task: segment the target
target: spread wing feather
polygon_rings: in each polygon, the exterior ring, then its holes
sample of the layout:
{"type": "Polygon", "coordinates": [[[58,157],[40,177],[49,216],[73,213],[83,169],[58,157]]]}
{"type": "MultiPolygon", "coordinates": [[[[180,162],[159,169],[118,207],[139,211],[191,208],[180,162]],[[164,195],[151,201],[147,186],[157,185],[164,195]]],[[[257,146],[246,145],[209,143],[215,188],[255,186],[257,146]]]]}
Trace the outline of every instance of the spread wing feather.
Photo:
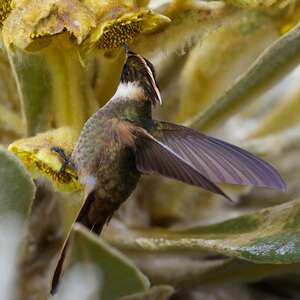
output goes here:
{"type": "Polygon", "coordinates": [[[177,154],[169,147],[160,142],[144,131],[139,131],[135,133],[136,137],[135,158],[137,168],[142,174],[155,175],[160,175],[181,181],[193,185],[198,186],[204,189],[224,196],[228,199],[230,198],[217,186],[203,175],[188,162],[177,154]]]}
{"type": "Polygon", "coordinates": [[[160,122],[156,121],[156,128],[152,134],[162,143],[170,148],[178,155],[188,162],[204,176],[213,182],[218,183],[225,183],[245,185],[251,185],[272,188],[284,191],[286,189],[286,185],[276,170],[269,164],[250,153],[238,147],[215,138],[209,137],[194,130],[186,127],[165,122],[160,122]]]}

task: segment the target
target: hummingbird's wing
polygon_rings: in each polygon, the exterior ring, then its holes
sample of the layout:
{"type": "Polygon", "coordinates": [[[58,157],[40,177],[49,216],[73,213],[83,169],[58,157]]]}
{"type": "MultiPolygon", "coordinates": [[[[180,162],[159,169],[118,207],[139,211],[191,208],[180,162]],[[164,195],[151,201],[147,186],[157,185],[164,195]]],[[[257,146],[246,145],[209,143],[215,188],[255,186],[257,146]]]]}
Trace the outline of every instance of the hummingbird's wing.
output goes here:
{"type": "Polygon", "coordinates": [[[210,137],[200,133],[195,130],[186,127],[165,122],[155,121],[155,128],[152,133],[155,138],[175,152],[179,156],[190,163],[198,172],[213,182],[218,183],[225,183],[245,185],[251,185],[271,188],[283,191],[286,191],[286,184],[275,169],[269,164],[250,153],[238,147],[215,138],[210,137]]]}
{"type": "Polygon", "coordinates": [[[181,181],[193,185],[198,186],[206,190],[222,195],[230,200],[230,198],[216,185],[203,175],[187,161],[175,152],[168,146],[159,141],[141,128],[137,128],[134,132],[135,138],[135,160],[137,169],[143,174],[150,175],[160,175],[181,181]]]}

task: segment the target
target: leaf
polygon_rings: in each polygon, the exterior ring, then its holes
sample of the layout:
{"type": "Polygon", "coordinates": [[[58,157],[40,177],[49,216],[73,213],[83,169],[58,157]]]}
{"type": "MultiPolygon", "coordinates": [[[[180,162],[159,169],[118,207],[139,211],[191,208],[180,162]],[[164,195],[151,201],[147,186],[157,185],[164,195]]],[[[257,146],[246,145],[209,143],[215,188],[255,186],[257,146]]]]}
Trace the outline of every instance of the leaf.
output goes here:
{"type": "Polygon", "coordinates": [[[4,280],[1,281],[0,288],[1,297],[5,299],[15,299],[16,286],[17,268],[19,261],[18,255],[21,248],[21,244],[24,234],[25,221],[29,214],[35,193],[35,186],[30,176],[19,160],[14,156],[1,147],[0,148],[0,227],[0,242],[1,246],[0,253],[0,268],[4,275],[4,280]]]}
{"type": "Polygon", "coordinates": [[[6,106],[0,104],[0,122],[1,134],[3,134],[3,131],[7,131],[15,134],[18,136],[22,136],[24,133],[24,128],[23,123],[19,115],[6,107],[6,106]]]}
{"type": "Polygon", "coordinates": [[[179,291],[174,295],[174,299],[204,300],[208,299],[219,300],[255,300],[259,299],[268,300],[294,300],[298,299],[299,291],[295,286],[295,292],[291,293],[285,288],[287,283],[282,284],[279,277],[276,285],[272,286],[269,281],[264,282],[250,285],[251,284],[239,284],[220,286],[213,287],[207,288],[202,288],[195,290],[189,290],[179,291]]]}
{"type": "Polygon", "coordinates": [[[11,68],[7,53],[3,51],[0,51],[0,87],[1,91],[0,98],[0,102],[16,112],[19,112],[20,107],[19,106],[19,99],[17,93],[17,88],[12,69],[11,68]]]}
{"type": "Polygon", "coordinates": [[[293,270],[297,271],[300,264],[258,264],[236,259],[212,257],[205,258],[198,256],[189,256],[183,257],[181,254],[169,256],[156,254],[152,255],[133,255],[135,262],[142,271],[150,280],[152,284],[170,284],[177,289],[186,289],[229,284],[240,282],[251,282],[260,280],[268,277],[292,272],[293,270]]]}
{"type": "Polygon", "coordinates": [[[299,59],[300,41],[300,25],[299,25],[284,35],[263,52],[250,68],[237,80],[235,84],[231,87],[219,98],[215,101],[213,105],[189,122],[192,127],[203,130],[207,130],[215,126],[233,114],[253,100],[253,97],[258,93],[266,89],[272,84],[279,80],[297,65],[299,59]]]}
{"type": "Polygon", "coordinates": [[[65,236],[63,232],[64,227],[63,224],[67,216],[62,214],[60,204],[65,201],[61,194],[54,192],[53,187],[51,183],[42,178],[38,178],[35,182],[37,187],[35,196],[29,217],[26,223],[26,235],[22,243],[22,250],[19,254],[18,284],[13,287],[17,290],[19,295],[15,299],[48,299],[49,293],[49,278],[51,278],[53,270],[53,266],[56,262],[56,255],[59,251],[64,240],[65,236]]]}
{"type": "Polygon", "coordinates": [[[162,53],[169,55],[176,52],[180,52],[184,53],[186,49],[191,48],[199,38],[205,34],[210,30],[214,29],[222,23],[222,19],[231,14],[232,10],[219,1],[210,2],[202,1],[179,1],[173,2],[164,9],[161,12],[172,20],[172,21],[169,25],[156,32],[142,35],[135,40],[132,46],[135,51],[146,56],[153,55],[153,56],[157,55],[159,57],[162,53]]]}
{"type": "Polygon", "coordinates": [[[292,7],[295,5],[295,1],[291,0],[273,0],[269,1],[263,0],[227,0],[226,2],[230,3],[237,6],[242,7],[261,10],[272,13],[278,13],[283,10],[289,8],[287,7],[292,7]]]}
{"type": "Polygon", "coordinates": [[[171,296],[174,292],[174,288],[173,288],[170,286],[155,286],[148,290],[148,291],[136,294],[123,297],[118,299],[119,300],[169,300],[171,296]]]}
{"type": "Polygon", "coordinates": [[[79,132],[90,114],[94,112],[97,106],[97,102],[93,93],[88,71],[83,65],[80,59],[78,47],[71,43],[65,34],[56,37],[48,47],[33,54],[16,50],[14,54],[9,52],[11,66],[14,71],[15,78],[17,85],[27,129],[27,135],[31,136],[49,129],[51,125],[56,127],[71,126],[79,132]]]}
{"type": "Polygon", "coordinates": [[[70,126],[76,130],[79,133],[88,117],[99,107],[95,96],[92,90],[92,84],[89,75],[94,76],[88,73],[89,70],[84,66],[80,58],[78,47],[73,44],[68,38],[66,34],[63,34],[56,37],[49,46],[45,49],[43,51],[47,63],[47,67],[51,76],[51,89],[50,93],[51,97],[51,111],[53,115],[52,118],[55,123],[56,127],[70,126]]]}
{"type": "Polygon", "coordinates": [[[31,138],[20,139],[16,141],[9,146],[9,151],[17,155],[31,173],[33,177],[42,176],[47,177],[59,189],[63,191],[73,191],[80,190],[82,188],[77,179],[77,175],[74,169],[70,167],[67,167],[64,172],[59,172],[63,162],[59,155],[51,150],[54,147],[58,147],[63,149],[66,155],[70,156],[76,141],[77,135],[75,130],[69,127],[63,127],[58,129],[39,134],[31,138]]]}
{"type": "Polygon", "coordinates": [[[4,149],[0,147],[0,187],[1,191],[0,196],[0,215],[4,215],[7,213],[17,213],[25,217],[28,215],[35,193],[35,186],[30,176],[18,159],[9,153],[4,149]]]}
{"type": "Polygon", "coordinates": [[[259,156],[263,156],[278,155],[284,155],[288,153],[292,149],[298,150],[297,148],[300,144],[300,126],[296,126],[285,130],[280,131],[280,132],[257,138],[248,139],[244,144],[243,142],[243,147],[259,156]]]}
{"type": "Polygon", "coordinates": [[[298,112],[300,111],[300,103],[299,99],[300,95],[299,82],[299,75],[294,80],[293,84],[288,85],[288,90],[285,95],[282,95],[279,103],[275,103],[272,109],[262,120],[250,135],[249,138],[260,138],[265,137],[272,134],[277,134],[281,131],[287,130],[292,127],[297,125],[300,121],[300,117],[298,112]]]}
{"type": "Polygon", "coordinates": [[[17,83],[19,96],[22,104],[21,105],[26,124],[26,134],[30,136],[47,129],[49,121],[49,115],[51,99],[50,92],[51,92],[50,75],[46,62],[45,57],[37,55],[24,54],[18,51],[18,55],[11,56],[11,54],[8,54],[10,59],[11,66],[14,71],[15,79],[17,83]]]}
{"type": "Polygon", "coordinates": [[[85,228],[79,225],[76,225],[71,234],[72,243],[69,255],[71,266],[76,264],[91,263],[97,268],[101,275],[103,288],[99,291],[99,295],[98,299],[105,300],[109,300],[135,293],[142,292],[149,288],[149,282],[145,276],[140,272],[128,258],[102,240],[98,238],[93,234],[88,232],[85,228]]]}
{"type": "Polygon", "coordinates": [[[220,27],[209,33],[201,40],[197,44],[189,54],[181,75],[180,83],[181,89],[179,113],[179,121],[183,122],[193,117],[213,105],[214,101],[224,93],[234,82],[236,78],[248,68],[264,49],[266,49],[279,35],[274,23],[271,19],[261,14],[248,11],[240,12],[240,11],[226,18],[220,27]]]}
{"type": "Polygon", "coordinates": [[[167,230],[137,230],[129,231],[125,234],[111,233],[105,236],[106,240],[116,247],[128,253],[183,253],[201,254],[214,253],[246,260],[257,263],[274,264],[288,264],[300,262],[300,224],[299,220],[300,208],[300,200],[296,200],[285,204],[261,210],[252,214],[246,215],[220,223],[212,225],[195,227],[190,229],[173,231],[167,230]]]}
{"type": "MultiPolygon", "coordinates": [[[[299,158],[300,144],[300,129],[298,125],[287,130],[282,131],[278,134],[271,135],[264,138],[249,140],[244,144],[246,148],[257,153],[257,154],[267,156],[272,164],[278,168],[288,184],[288,191],[285,195],[273,194],[272,198],[281,201],[285,199],[287,201],[300,194],[299,179],[297,175],[300,171],[300,162],[299,158]]],[[[265,201],[266,197],[257,193],[253,195],[253,199],[258,202],[265,201]]]]}
{"type": "Polygon", "coordinates": [[[233,259],[229,259],[221,265],[211,269],[204,273],[198,276],[198,286],[213,286],[223,284],[243,282],[255,282],[259,280],[273,276],[291,273],[291,272],[299,270],[299,264],[260,264],[252,263],[245,261],[233,259]]]}

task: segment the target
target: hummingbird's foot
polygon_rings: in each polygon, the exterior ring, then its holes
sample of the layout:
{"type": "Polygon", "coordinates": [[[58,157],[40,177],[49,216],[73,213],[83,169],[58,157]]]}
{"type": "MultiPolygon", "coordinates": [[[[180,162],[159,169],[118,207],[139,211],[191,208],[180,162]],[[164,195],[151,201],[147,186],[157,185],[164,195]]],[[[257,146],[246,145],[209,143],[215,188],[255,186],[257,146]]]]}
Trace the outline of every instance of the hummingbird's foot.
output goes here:
{"type": "Polygon", "coordinates": [[[70,166],[74,169],[75,169],[75,165],[74,164],[71,160],[71,159],[65,152],[62,148],[58,147],[52,147],[51,150],[52,151],[56,153],[62,158],[63,162],[63,163],[59,171],[59,173],[64,173],[67,167],[70,166]]]}

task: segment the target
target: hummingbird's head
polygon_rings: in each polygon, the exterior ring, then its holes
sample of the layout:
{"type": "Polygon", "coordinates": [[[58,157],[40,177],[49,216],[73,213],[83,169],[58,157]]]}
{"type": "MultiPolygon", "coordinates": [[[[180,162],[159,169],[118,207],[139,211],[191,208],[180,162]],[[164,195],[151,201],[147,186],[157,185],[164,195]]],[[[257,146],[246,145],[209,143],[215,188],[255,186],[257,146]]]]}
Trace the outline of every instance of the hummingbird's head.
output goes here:
{"type": "Polygon", "coordinates": [[[133,52],[126,46],[125,47],[126,57],[126,61],[122,71],[121,80],[122,84],[130,83],[135,84],[140,87],[145,91],[145,95],[147,100],[151,101],[154,106],[157,103],[162,104],[162,100],[158,86],[156,81],[156,77],[154,68],[151,62],[146,59],[140,55],[133,52]]]}

